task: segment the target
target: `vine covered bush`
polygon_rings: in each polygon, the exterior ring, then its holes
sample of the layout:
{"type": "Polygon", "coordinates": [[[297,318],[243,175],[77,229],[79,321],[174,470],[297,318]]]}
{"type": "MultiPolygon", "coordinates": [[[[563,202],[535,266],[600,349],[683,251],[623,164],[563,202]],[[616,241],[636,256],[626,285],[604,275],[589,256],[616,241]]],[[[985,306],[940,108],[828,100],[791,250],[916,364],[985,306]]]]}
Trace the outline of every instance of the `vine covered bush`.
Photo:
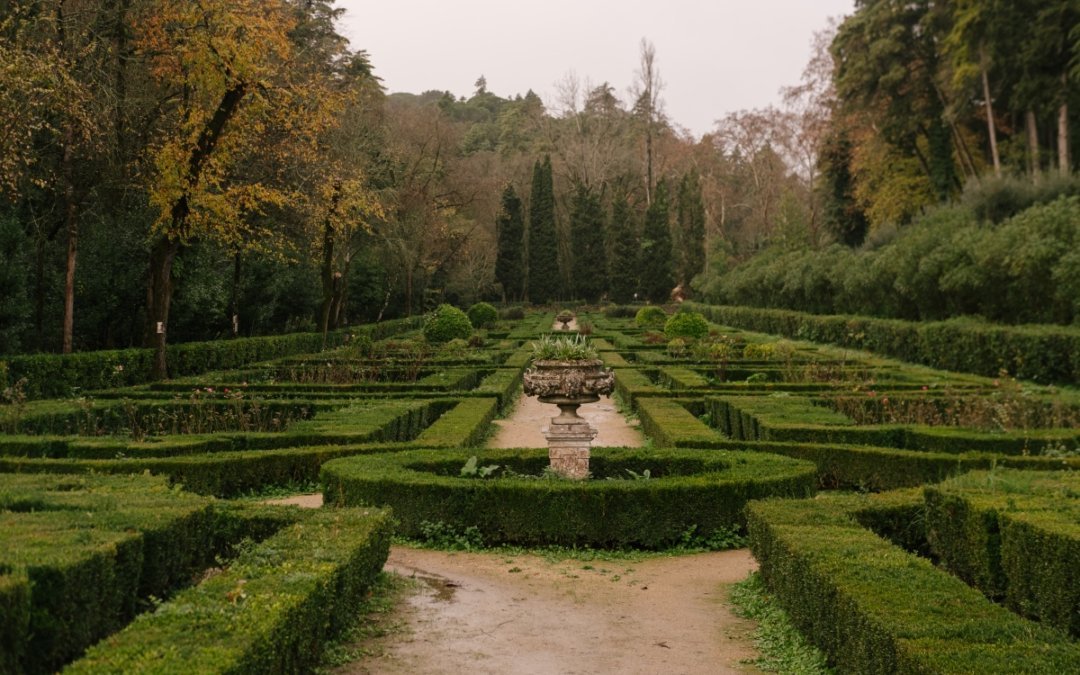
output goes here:
{"type": "Polygon", "coordinates": [[[488,303],[482,302],[473,305],[467,310],[467,315],[473,327],[478,329],[491,327],[498,319],[498,312],[495,307],[488,303]]]}
{"type": "Polygon", "coordinates": [[[665,336],[670,340],[677,338],[689,338],[697,341],[707,336],[709,331],[708,321],[698,312],[681,312],[674,315],[667,320],[664,327],[665,336]]]}
{"type": "Polygon", "coordinates": [[[472,324],[468,316],[461,310],[448,304],[441,304],[426,318],[423,328],[423,335],[428,342],[441,344],[457,338],[468,339],[472,333],[472,324]]]}
{"type": "Polygon", "coordinates": [[[638,310],[635,316],[635,322],[640,327],[659,327],[664,325],[668,318],[666,313],[661,307],[653,305],[649,305],[638,310]]]}

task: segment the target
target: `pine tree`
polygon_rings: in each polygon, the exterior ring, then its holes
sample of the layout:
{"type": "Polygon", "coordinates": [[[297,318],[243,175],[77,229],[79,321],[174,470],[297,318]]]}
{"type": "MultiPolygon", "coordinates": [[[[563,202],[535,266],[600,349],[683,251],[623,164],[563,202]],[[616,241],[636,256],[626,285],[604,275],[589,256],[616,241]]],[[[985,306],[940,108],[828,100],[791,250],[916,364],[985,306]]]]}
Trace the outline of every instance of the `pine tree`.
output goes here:
{"type": "Polygon", "coordinates": [[[527,297],[533,304],[544,304],[557,298],[560,282],[558,261],[553,178],[550,156],[545,156],[543,162],[538,161],[534,166],[529,214],[529,235],[527,297]]]}
{"type": "Polygon", "coordinates": [[[625,196],[615,196],[610,226],[613,230],[613,249],[610,264],[610,295],[612,300],[619,303],[627,303],[632,301],[639,288],[639,254],[638,229],[629,203],[625,196]]]}
{"type": "Polygon", "coordinates": [[[524,220],[521,201],[518,197],[512,185],[507,185],[502,197],[502,211],[496,220],[497,254],[495,269],[496,280],[503,286],[504,300],[520,300],[524,290],[524,254],[524,220]]]}
{"type": "Polygon", "coordinates": [[[590,191],[583,185],[578,185],[573,199],[571,215],[571,230],[573,262],[572,289],[574,297],[589,302],[596,302],[607,290],[607,264],[604,237],[604,216],[599,197],[590,191]]]}
{"type": "Polygon", "coordinates": [[[677,207],[678,258],[677,281],[685,286],[696,276],[704,270],[705,256],[705,210],[700,181],[695,169],[685,174],[680,182],[677,207]]]}
{"type": "Polygon", "coordinates": [[[668,190],[665,181],[661,181],[656,188],[653,201],[646,212],[644,230],[642,235],[640,259],[641,275],[641,292],[648,301],[660,303],[667,301],[674,285],[671,234],[669,220],[668,190]]]}

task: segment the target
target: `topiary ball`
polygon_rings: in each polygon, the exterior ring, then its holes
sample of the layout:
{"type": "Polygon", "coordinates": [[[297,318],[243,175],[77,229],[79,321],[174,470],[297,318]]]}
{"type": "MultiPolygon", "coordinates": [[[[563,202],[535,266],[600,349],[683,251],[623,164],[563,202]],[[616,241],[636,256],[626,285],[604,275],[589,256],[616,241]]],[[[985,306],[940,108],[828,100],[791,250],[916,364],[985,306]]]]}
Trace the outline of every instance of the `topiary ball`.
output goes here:
{"type": "Polygon", "coordinates": [[[651,305],[644,307],[637,311],[635,318],[635,323],[640,327],[656,327],[663,326],[667,320],[667,315],[661,307],[651,305]]]}
{"type": "Polygon", "coordinates": [[[495,307],[488,303],[484,302],[480,302],[471,306],[467,311],[467,315],[473,327],[477,329],[491,327],[498,319],[498,313],[495,307]]]}
{"type": "Polygon", "coordinates": [[[701,339],[707,336],[709,332],[708,322],[700,313],[692,312],[682,312],[674,315],[667,321],[664,327],[665,336],[670,340],[677,338],[689,338],[695,340],[701,339]]]}
{"type": "Polygon", "coordinates": [[[444,343],[456,338],[467,339],[472,335],[472,325],[467,315],[459,309],[447,304],[441,304],[426,318],[423,328],[423,335],[428,342],[439,344],[444,343]]]}

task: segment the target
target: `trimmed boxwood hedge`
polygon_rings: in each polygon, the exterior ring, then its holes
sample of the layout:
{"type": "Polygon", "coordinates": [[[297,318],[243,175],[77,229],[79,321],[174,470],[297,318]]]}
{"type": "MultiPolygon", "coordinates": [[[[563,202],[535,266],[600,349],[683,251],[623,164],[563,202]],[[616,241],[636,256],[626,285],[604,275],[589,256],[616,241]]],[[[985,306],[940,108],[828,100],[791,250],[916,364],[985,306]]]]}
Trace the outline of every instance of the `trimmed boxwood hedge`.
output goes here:
{"type": "MultiPolygon", "coordinates": [[[[860,524],[860,514],[877,510],[895,513],[898,506],[894,498],[887,495],[866,497],[832,496],[797,501],[765,500],[751,503],[748,508],[750,543],[765,583],[801,631],[827,654],[839,673],[1036,673],[1048,675],[1075,671],[1080,659],[1080,646],[1064,634],[1019,617],[922,558],[905,551],[860,524]]],[[[903,499],[915,504],[919,498],[908,493],[903,499]]]]}
{"type": "MultiPolygon", "coordinates": [[[[73,391],[102,389],[143,383],[151,379],[153,349],[127,349],[75,353],[66,355],[46,354],[11,356],[0,359],[0,390],[25,378],[24,392],[30,399],[70,396],[73,391]]],[[[199,374],[213,370],[238,368],[247,364],[292,355],[319,351],[323,345],[323,336],[319,333],[296,334],[174,344],[168,346],[167,359],[170,374],[174,377],[199,374]]],[[[410,318],[357,327],[328,334],[328,346],[343,345],[348,332],[366,335],[375,340],[418,327],[422,319],[410,318]]]]}
{"type": "Polygon", "coordinates": [[[996,469],[990,472],[974,472],[925,490],[927,538],[931,549],[952,572],[993,599],[1003,601],[1013,610],[1080,638],[1080,480],[1075,473],[1034,473],[996,469]]]}
{"type": "Polygon", "coordinates": [[[652,397],[638,399],[636,408],[640,419],[642,429],[647,436],[652,439],[656,447],[665,448],[683,447],[688,448],[697,448],[710,447],[713,443],[722,440],[722,436],[691,413],[684,405],[672,399],[652,397]]]}
{"type": "Polygon", "coordinates": [[[700,312],[715,323],[794,338],[869,350],[911,362],[948,370],[995,376],[1003,369],[1015,377],[1042,383],[1080,384],[1080,328],[1058,326],[1006,326],[982,323],[966,319],[932,322],[920,322],[841,315],[817,315],[787,310],[705,305],[687,302],[686,307],[700,312]]]}
{"type": "Polygon", "coordinates": [[[63,672],[68,673],[227,673],[260,675],[308,672],[317,663],[327,639],[355,621],[357,604],[365,597],[387,559],[391,532],[390,516],[385,512],[355,509],[321,509],[243,553],[222,572],[181,593],[89,650],[86,655],[63,672]]]}
{"type": "MultiPolygon", "coordinates": [[[[771,455],[743,452],[593,449],[590,466],[596,479],[584,481],[512,478],[462,478],[458,471],[475,451],[415,451],[357,457],[325,463],[321,475],[327,504],[386,506],[392,508],[401,535],[419,536],[425,523],[441,523],[453,528],[477,527],[487,543],[544,544],[656,548],[674,544],[688,530],[706,538],[718,530],[744,526],[744,507],[749,500],[769,496],[805,496],[813,493],[816,480],[813,465],[771,455]],[[653,477],[648,480],[630,480],[628,470],[642,475],[647,469],[653,477]]],[[[498,464],[521,474],[539,474],[548,463],[547,450],[521,449],[482,452],[480,465],[498,464]]]]}
{"type": "Polygon", "coordinates": [[[149,477],[0,475],[0,624],[4,629],[0,644],[0,664],[5,664],[4,672],[53,672],[96,640],[114,631],[135,616],[139,601],[154,596],[159,598],[190,582],[193,574],[207,567],[229,544],[266,529],[254,521],[245,527],[224,510],[215,509],[214,501],[169,488],[163,479],[149,477]]]}

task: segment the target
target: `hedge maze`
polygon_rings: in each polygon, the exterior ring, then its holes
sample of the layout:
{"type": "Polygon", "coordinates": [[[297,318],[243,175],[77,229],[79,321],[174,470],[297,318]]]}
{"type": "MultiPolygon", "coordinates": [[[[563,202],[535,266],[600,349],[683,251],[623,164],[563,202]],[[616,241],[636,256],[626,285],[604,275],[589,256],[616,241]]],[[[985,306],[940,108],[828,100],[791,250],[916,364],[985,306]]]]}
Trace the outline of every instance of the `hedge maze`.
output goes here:
{"type": "Polygon", "coordinates": [[[799,342],[719,325],[667,321],[617,308],[577,316],[607,366],[616,372],[616,396],[640,421],[648,447],[594,449],[591,480],[579,483],[542,479],[544,450],[482,450],[493,421],[518,399],[532,341],[551,329],[555,314],[532,314],[437,344],[423,339],[418,321],[391,322],[331,336],[324,352],[320,335],[176,346],[174,379],[148,383],[142,350],[62,357],[23,357],[2,363],[0,378],[7,400],[0,408],[0,672],[295,672],[316,663],[324,641],[341,628],[385,561],[393,517],[400,533],[415,537],[431,526],[474,530],[488,543],[664,548],[693,532],[703,537],[746,530],[768,586],[798,624],[843,672],[1064,672],[1079,662],[1080,483],[1080,396],[1075,392],[897,362],[846,347],[799,342]],[[307,485],[321,481],[327,507],[311,513],[232,499],[273,486],[307,485]]]}

